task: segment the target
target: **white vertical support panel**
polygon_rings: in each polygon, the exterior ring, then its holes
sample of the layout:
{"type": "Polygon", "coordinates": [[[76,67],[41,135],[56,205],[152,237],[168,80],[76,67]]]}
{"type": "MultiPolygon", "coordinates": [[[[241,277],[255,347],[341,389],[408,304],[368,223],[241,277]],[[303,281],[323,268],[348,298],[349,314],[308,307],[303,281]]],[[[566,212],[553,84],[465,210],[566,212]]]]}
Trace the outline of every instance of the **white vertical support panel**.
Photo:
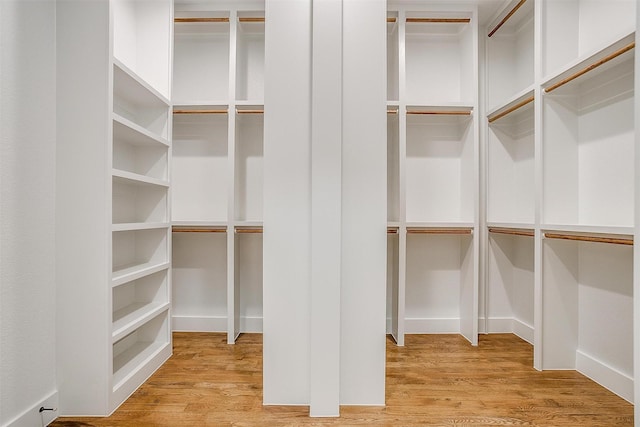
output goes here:
{"type": "Polygon", "coordinates": [[[235,249],[239,243],[235,231],[236,214],[235,209],[236,185],[236,144],[237,138],[235,93],[236,95],[236,82],[237,32],[237,11],[231,9],[229,19],[229,44],[229,84],[228,91],[229,95],[228,118],[228,175],[227,235],[227,344],[234,344],[239,332],[239,318],[240,314],[239,299],[239,282],[238,267],[241,260],[237,259],[239,252],[235,249]]]}
{"type": "MultiPolygon", "coordinates": [[[[640,128],[640,97],[636,91],[635,98],[635,127],[636,131],[635,136],[636,140],[635,149],[635,213],[634,258],[634,284],[633,288],[634,310],[634,347],[633,351],[634,357],[634,417],[637,425],[640,418],[640,147],[640,136],[638,132],[640,128]]],[[[640,88],[640,56],[636,51],[635,58],[635,88],[640,88]]],[[[640,21],[640,7],[636,7],[636,26],[640,21]]],[[[636,47],[640,42],[640,33],[636,30],[636,47]]]]}
{"type": "Polygon", "coordinates": [[[56,180],[56,274],[57,370],[61,415],[104,415],[108,413],[111,368],[111,315],[110,310],[111,284],[107,279],[111,277],[110,228],[111,221],[110,188],[111,182],[107,159],[111,150],[111,101],[109,95],[111,91],[109,2],[89,2],[76,0],[56,2],[57,83],[56,180]]]}
{"type": "Polygon", "coordinates": [[[399,72],[399,109],[398,113],[399,117],[399,197],[399,215],[400,225],[398,231],[398,284],[397,307],[397,329],[395,339],[398,346],[404,346],[405,330],[406,280],[407,243],[406,222],[406,155],[407,151],[406,146],[406,52],[405,44],[406,32],[406,17],[405,10],[401,9],[398,14],[399,72]]]}
{"type": "Polygon", "coordinates": [[[464,239],[460,239],[461,249],[460,318],[460,332],[473,346],[478,345],[478,319],[479,297],[479,242],[484,234],[480,229],[479,216],[479,196],[480,186],[477,180],[480,176],[479,163],[479,120],[478,76],[479,65],[478,54],[478,11],[474,8],[471,19],[472,41],[470,45],[471,52],[467,52],[463,54],[472,56],[473,80],[471,84],[471,92],[473,96],[473,147],[472,152],[473,160],[470,172],[474,185],[472,194],[474,230],[471,241],[471,246],[467,249],[464,239]]]}
{"type": "MultiPolygon", "coordinates": [[[[534,155],[535,205],[534,219],[535,223],[534,248],[534,332],[534,368],[541,371],[543,367],[543,342],[544,337],[543,320],[543,285],[542,281],[543,275],[542,267],[543,253],[543,244],[540,226],[543,216],[543,189],[544,185],[543,168],[543,146],[542,142],[543,128],[543,91],[540,86],[536,84],[534,95],[535,99],[534,108],[534,155]]],[[[542,38],[543,24],[542,13],[544,5],[542,1],[535,1],[534,8],[534,81],[538,82],[543,78],[542,49],[543,43],[542,38]]]]}
{"type": "Polygon", "coordinates": [[[386,181],[387,150],[386,129],[386,0],[343,0],[343,89],[342,170],[342,247],[340,403],[344,405],[383,405],[385,401],[386,247],[387,198],[386,181]]]}
{"type": "Polygon", "coordinates": [[[264,170],[263,301],[263,400],[264,404],[293,405],[305,405],[309,403],[310,343],[310,275],[311,155],[311,0],[266,0],[265,61],[264,170]]]}
{"type": "Polygon", "coordinates": [[[339,417],[340,393],[340,309],[341,253],[342,102],[342,1],[328,0],[314,0],[313,5],[312,66],[311,179],[311,319],[310,332],[311,340],[310,369],[310,417],[339,417]]]}

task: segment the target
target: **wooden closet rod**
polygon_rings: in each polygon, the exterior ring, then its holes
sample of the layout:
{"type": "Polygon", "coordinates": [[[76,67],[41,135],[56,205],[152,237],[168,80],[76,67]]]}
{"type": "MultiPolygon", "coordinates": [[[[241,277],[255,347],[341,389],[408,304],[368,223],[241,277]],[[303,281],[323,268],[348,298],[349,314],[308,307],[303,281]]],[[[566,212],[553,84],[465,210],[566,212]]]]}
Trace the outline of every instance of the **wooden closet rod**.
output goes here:
{"type": "Polygon", "coordinates": [[[181,18],[179,17],[174,19],[175,24],[176,23],[229,23],[229,17],[203,17],[181,18]]]}
{"type": "Polygon", "coordinates": [[[178,232],[201,233],[222,233],[226,232],[226,228],[198,228],[178,227],[173,227],[171,232],[178,232]]]}
{"type": "Polygon", "coordinates": [[[263,17],[239,17],[239,22],[251,22],[256,23],[265,22],[265,18],[263,17]]]}
{"type": "Polygon", "coordinates": [[[387,23],[395,23],[397,19],[394,17],[387,17],[387,23]]]}
{"type": "Polygon", "coordinates": [[[388,227],[387,230],[387,234],[398,234],[398,229],[394,227],[388,227]]]}
{"type": "Polygon", "coordinates": [[[188,110],[178,109],[180,110],[175,110],[174,109],[173,114],[227,114],[227,110],[208,109],[202,110],[188,110]]]}
{"type": "Polygon", "coordinates": [[[527,0],[521,0],[500,22],[492,29],[488,35],[488,37],[492,37],[492,35],[508,21],[515,13],[526,1],[527,0]]]}
{"type": "Polygon", "coordinates": [[[387,109],[387,114],[398,114],[398,110],[396,109],[387,109]]]}
{"type": "Polygon", "coordinates": [[[533,237],[534,235],[534,230],[516,229],[502,228],[494,227],[490,227],[489,230],[490,233],[503,234],[521,236],[533,237]]]}
{"type": "Polygon", "coordinates": [[[497,120],[526,105],[534,101],[534,96],[532,96],[522,101],[502,112],[488,119],[488,123],[492,123],[497,120]]]}
{"type": "Polygon", "coordinates": [[[463,115],[467,116],[471,115],[471,110],[460,110],[456,111],[446,110],[422,111],[417,111],[407,111],[406,114],[409,115],[463,115]]]}
{"type": "Polygon", "coordinates": [[[263,114],[264,112],[264,110],[258,109],[250,109],[245,110],[241,109],[236,109],[237,114],[263,114]]]}
{"type": "Polygon", "coordinates": [[[564,79],[557,83],[545,88],[545,92],[548,93],[564,85],[594,69],[610,61],[628,51],[635,48],[635,42],[631,42],[631,43],[624,47],[601,59],[596,62],[564,79]]]}
{"type": "Polygon", "coordinates": [[[558,233],[545,233],[545,238],[579,241],[614,244],[629,245],[634,245],[633,238],[629,239],[621,238],[600,237],[590,236],[574,235],[558,233]]]}
{"type": "Polygon", "coordinates": [[[259,234],[263,233],[263,229],[262,227],[256,228],[242,228],[236,227],[235,232],[241,234],[259,234]]]}
{"type": "Polygon", "coordinates": [[[472,234],[472,228],[407,228],[407,234],[444,234],[451,235],[449,234],[456,235],[468,235],[472,234]]]}
{"type": "Polygon", "coordinates": [[[470,18],[406,18],[406,23],[470,23],[470,18]]]}

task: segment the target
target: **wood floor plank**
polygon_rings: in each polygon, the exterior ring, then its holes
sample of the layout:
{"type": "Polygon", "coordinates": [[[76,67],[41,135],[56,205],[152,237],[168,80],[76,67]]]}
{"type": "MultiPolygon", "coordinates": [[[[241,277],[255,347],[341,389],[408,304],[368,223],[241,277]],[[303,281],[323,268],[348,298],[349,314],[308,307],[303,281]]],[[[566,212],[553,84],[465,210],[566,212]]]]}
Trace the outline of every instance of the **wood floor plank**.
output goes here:
{"type": "Polygon", "coordinates": [[[340,419],[309,419],[307,406],[262,406],[262,334],[242,334],[236,345],[226,345],[226,334],[200,333],[174,333],[174,355],[109,418],[60,418],[50,425],[55,427],[226,426],[408,426],[523,426],[560,427],[565,426],[598,427],[633,426],[633,406],[575,371],[537,371],[533,369],[532,346],[511,334],[481,335],[479,347],[473,347],[459,335],[406,335],[405,347],[397,347],[391,339],[387,340],[386,407],[342,406],[340,419]]]}

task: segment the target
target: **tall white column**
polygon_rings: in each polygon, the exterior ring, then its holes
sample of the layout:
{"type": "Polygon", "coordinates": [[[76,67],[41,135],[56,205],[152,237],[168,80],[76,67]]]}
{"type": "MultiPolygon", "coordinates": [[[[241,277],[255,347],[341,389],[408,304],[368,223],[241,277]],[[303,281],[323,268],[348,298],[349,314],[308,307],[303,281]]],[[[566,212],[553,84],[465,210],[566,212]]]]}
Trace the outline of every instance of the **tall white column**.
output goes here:
{"type": "Polygon", "coordinates": [[[264,379],[263,398],[265,404],[292,405],[309,405],[310,346],[311,214],[311,15],[311,0],[266,0],[265,63],[264,168],[263,300],[263,324],[264,340],[263,359],[264,379]]]}
{"type": "Polygon", "coordinates": [[[338,416],[340,400],[340,312],[341,258],[342,128],[342,2],[333,0],[313,0],[312,83],[312,110],[311,205],[311,355],[310,372],[311,384],[310,416],[338,416]]]}
{"type": "Polygon", "coordinates": [[[342,283],[341,291],[340,400],[341,405],[383,405],[385,384],[386,283],[387,165],[386,96],[386,0],[343,0],[342,163],[342,283]]]}

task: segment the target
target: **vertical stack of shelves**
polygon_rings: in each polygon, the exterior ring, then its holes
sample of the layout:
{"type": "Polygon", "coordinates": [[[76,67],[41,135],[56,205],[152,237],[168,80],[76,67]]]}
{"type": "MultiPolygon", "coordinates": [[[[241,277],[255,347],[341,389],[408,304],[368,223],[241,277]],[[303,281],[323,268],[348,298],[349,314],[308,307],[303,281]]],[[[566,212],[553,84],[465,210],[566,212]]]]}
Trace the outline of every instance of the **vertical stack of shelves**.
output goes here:
{"type": "Polygon", "coordinates": [[[534,154],[535,150],[534,39],[534,0],[515,0],[507,4],[488,28],[486,44],[488,128],[487,149],[487,212],[488,238],[484,317],[485,321],[484,328],[486,332],[512,332],[532,344],[534,337],[534,237],[536,205],[534,154]]]}
{"type": "Polygon", "coordinates": [[[389,276],[391,296],[390,329],[397,343],[404,346],[404,333],[460,333],[473,343],[477,344],[478,260],[478,240],[474,237],[478,224],[478,178],[477,85],[477,13],[474,8],[457,8],[410,7],[399,4],[389,6],[388,23],[388,131],[389,157],[388,174],[390,251],[398,255],[389,259],[391,270],[398,273],[389,276]]]}
{"type": "Polygon", "coordinates": [[[58,202],[65,211],[58,224],[59,245],[58,274],[58,309],[61,412],[66,415],[109,415],[170,357],[172,351],[170,323],[170,190],[169,167],[171,147],[169,112],[172,2],[168,0],[145,2],[134,0],[113,0],[106,2],[69,1],[59,5],[57,12],[59,45],[58,60],[59,73],[58,130],[60,134],[57,164],[61,179],[58,183],[58,202]]]}
{"type": "Polygon", "coordinates": [[[184,331],[227,331],[229,343],[233,343],[241,331],[258,332],[262,330],[262,195],[264,57],[264,2],[249,2],[229,8],[220,3],[200,3],[176,2],[174,53],[174,88],[172,176],[173,272],[173,329],[184,331]]]}
{"type": "Polygon", "coordinates": [[[576,369],[629,401],[633,401],[633,306],[634,154],[635,150],[634,99],[635,2],[528,0],[510,3],[494,22],[506,22],[487,40],[488,104],[487,136],[488,225],[490,232],[488,251],[487,299],[488,333],[509,331],[502,319],[512,319],[513,331],[534,345],[534,364],[537,369],[576,369]],[[508,75],[518,82],[512,87],[508,75]],[[505,40],[498,38],[503,31],[505,40]]]}
{"type": "Polygon", "coordinates": [[[112,2],[113,12],[113,139],[111,156],[112,184],[112,236],[111,241],[112,259],[112,378],[111,409],[115,409],[134,391],[171,355],[170,313],[170,233],[169,188],[170,124],[169,118],[170,52],[172,5],[168,0],[146,3],[134,1],[119,0],[112,2]]]}

